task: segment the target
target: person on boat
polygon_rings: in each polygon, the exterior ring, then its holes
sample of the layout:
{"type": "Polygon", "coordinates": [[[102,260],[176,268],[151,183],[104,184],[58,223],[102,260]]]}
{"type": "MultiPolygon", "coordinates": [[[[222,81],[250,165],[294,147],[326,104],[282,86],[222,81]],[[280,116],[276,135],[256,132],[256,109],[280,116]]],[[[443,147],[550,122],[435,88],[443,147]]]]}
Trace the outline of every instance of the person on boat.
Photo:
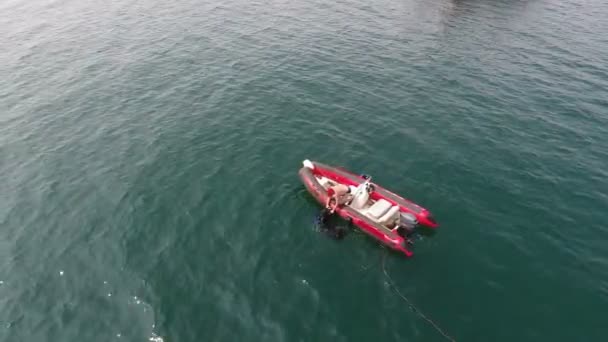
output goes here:
{"type": "Polygon", "coordinates": [[[333,213],[338,206],[348,202],[351,192],[350,187],[342,184],[336,184],[338,185],[331,186],[328,190],[328,194],[326,204],[326,209],[330,209],[330,213],[333,213]]]}

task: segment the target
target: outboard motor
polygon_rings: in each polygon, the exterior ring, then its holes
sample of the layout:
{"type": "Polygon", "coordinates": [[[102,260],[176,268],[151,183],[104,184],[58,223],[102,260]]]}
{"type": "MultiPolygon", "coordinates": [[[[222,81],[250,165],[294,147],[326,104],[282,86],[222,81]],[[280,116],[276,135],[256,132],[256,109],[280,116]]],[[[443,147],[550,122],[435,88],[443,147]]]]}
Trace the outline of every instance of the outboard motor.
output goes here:
{"type": "Polygon", "coordinates": [[[409,213],[400,213],[399,228],[398,226],[397,231],[402,237],[406,237],[414,233],[419,223],[417,219],[413,214],[409,213]]]}

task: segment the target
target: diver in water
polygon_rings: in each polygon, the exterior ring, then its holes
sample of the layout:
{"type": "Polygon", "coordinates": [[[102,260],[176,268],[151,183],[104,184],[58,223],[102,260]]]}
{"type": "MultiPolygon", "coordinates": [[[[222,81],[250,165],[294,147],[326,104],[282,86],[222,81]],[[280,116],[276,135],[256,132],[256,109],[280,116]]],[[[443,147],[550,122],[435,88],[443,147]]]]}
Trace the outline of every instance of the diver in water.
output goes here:
{"type": "Polygon", "coordinates": [[[319,213],[319,215],[317,218],[317,222],[321,231],[331,237],[337,240],[342,239],[347,233],[347,229],[343,227],[339,227],[334,223],[329,222],[330,219],[333,213],[330,209],[326,208],[319,213]]]}

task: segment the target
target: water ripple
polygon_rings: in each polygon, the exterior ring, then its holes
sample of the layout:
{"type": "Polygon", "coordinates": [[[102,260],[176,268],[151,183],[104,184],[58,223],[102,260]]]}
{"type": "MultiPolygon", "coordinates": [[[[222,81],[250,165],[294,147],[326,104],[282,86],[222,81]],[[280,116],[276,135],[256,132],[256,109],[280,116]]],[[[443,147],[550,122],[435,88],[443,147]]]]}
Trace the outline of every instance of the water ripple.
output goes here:
{"type": "Polygon", "coordinates": [[[0,23],[7,33],[0,38],[0,74],[7,85],[0,88],[0,205],[0,340],[137,340],[160,341],[260,339],[267,341],[323,340],[430,340],[439,336],[394,297],[374,263],[384,250],[360,233],[336,243],[317,231],[312,221],[319,207],[302,188],[296,173],[304,158],[316,159],[374,175],[376,181],[430,208],[443,224],[440,231],[415,245],[416,258],[406,262],[390,255],[391,273],[403,291],[461,340],[573,340],[583,335],[598,339],[608,295],[607,255],[602,243],[608,231],[602,221],[608,207],[606,127],[607,45],[602,29],[608,8],[602,3],[539,1],[476,2],[472,1],[283,1],[165,2],[151,0],[105,3],[69,1],[8,1],[0,5],[0,23]],[[576,329],[560,323],[572,319],[565,307],[580,309],[576,329]]]}

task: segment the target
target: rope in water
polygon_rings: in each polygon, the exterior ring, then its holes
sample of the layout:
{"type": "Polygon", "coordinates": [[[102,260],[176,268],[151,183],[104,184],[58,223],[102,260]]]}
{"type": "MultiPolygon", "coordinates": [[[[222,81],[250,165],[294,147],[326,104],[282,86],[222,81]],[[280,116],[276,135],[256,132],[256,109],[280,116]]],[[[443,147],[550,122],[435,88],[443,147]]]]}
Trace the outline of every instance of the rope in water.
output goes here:
{"type": "MultiPolygon", "coordinates": [[[[442,330],[433,320],[429,318],[416,307],[406,296],[402,294],[396,286],[393,280],[388,273],[385,266],[385,262],[388,251],[382,258],[382,268],[383,272],[387,279],[390,286],[394,289],[398,296],[404,300],[410,307],[410,308],[431,325],[444,337],[448,340],[452,342],[456,342],[454,338],[453,338],[442,330]]],[[[320,226],[323,226],[324,222],[328,215],[328,212],[323,211],[315,217],[315,223],[320,226]]],[[[368,270],[373,263],[368,264],[370,265],[365,266],[362,270],[368,270]]]]}
{"type": "Polygon", "coordinates": [[[455,339],[443,331],[434,321],[429,318],[416,307],[406,296],[402,294],[396,286],[394,282],[386,270],[385,265],[386,254],[385,254],[382,261],[382,267],[384,274],[388,280],[389,285],[393,288],[398,295],[409,305],[411,309],[415,312],[422,318],[430,324],[445,338],[450,341],[455,342],[455,339]]]}

